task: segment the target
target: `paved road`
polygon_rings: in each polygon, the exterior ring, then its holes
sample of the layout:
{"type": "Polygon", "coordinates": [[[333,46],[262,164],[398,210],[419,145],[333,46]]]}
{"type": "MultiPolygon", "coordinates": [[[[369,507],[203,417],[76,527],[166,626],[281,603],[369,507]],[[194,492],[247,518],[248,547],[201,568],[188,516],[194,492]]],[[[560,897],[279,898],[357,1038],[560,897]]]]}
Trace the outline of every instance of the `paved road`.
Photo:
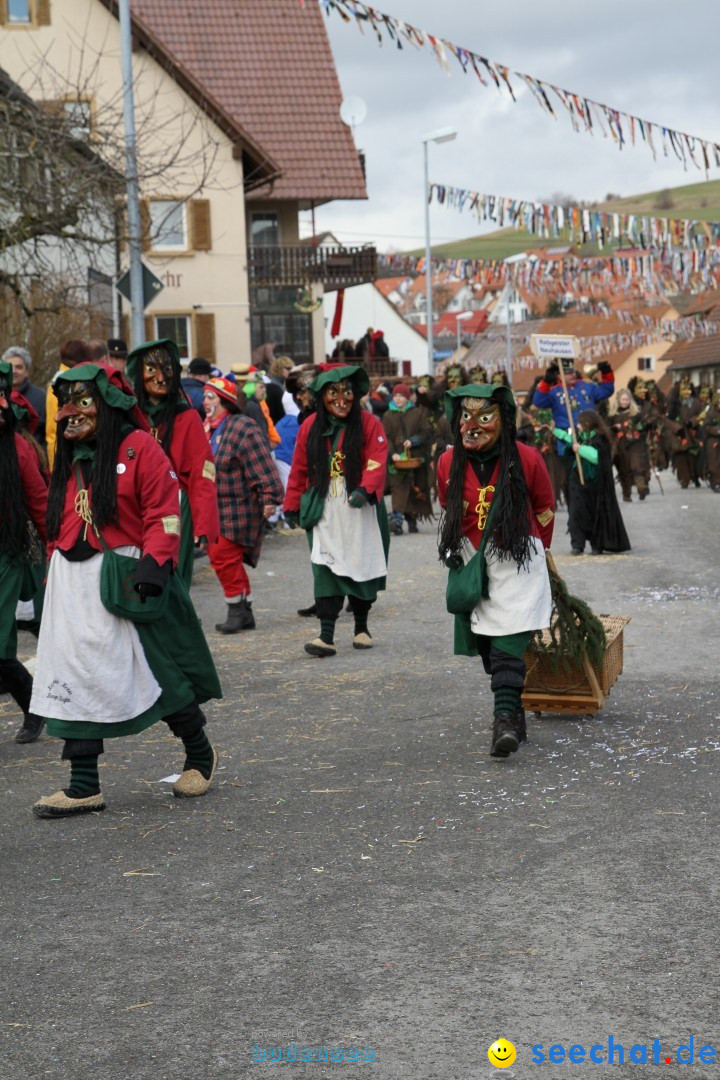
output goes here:
{"type": "MultiPolygon", "coordinates": [[[[34,799],[66,781],[57,743],[47,738],[25,749],[11,741],[18,719],[8,698],[0,703],[0,766],[5,782],[1,838],[3,879],[2,1074],[19,1078],[199,1080],[259,1075],[252,1046],[371,1048],[375,1063],[294,1064],[298,1075],[447,1080],[535,1075],[530,1046],[623,1043],[626,1067],[595,1064],[588,1072],[597,1077],[645,1077],[647,1066],[626,1063],[631,1046],[661,1039],[662,1061],[695,1036],[695,1054],[707,1042],[719,1046],[717,943],[719,703],[717,625],[720,500],[707,489],[684,492],[664,473],[665,495],[623,507],[634,548],[629,556],[573,559],[561,513],[553,552],[570,585],[600,611],[628,614],[624,672],[605,709],[591,719],[550,717],[531,724],[530,744],[504,763],[487,756],[491,698],[477,663],[451,656],[451,620],[443,610],[444,572],[435,559],[433,529],[392,543],[390,584],[371,623],[377,646],[370,654],[351,650],[351,618],[341,615],[336,659],[312,660],[301,650],[311,628],[294,611],[310,601],[308,554],[303,535],[272,536],[254,579],[258,630],[237,638],[208,633],[223,679],[225,699],[209,707],[209,730],[223,753],[218,787],[193,804],[174,801],[164,777],[182,765],[177,745],[161,726],[108,747],[100,772],[109,810],[77,821],[38,822],[28,810],[34,799]],[[515,1043],[518,1060],[500,1073],[489,1064],[486,1047],[499,1036],[515,1043]]],[[[212,573],[205,565],[198,574],[193,596],[208,629],[223,612],[212,573]]],[[[581,1077],[587,1070],[564,1061],[537,1075],[581,1077]]],[[[675,1063],[651,1074],[681,1077],[686,1073],[675,1063]]],[[[713,1075],[708,1064],[691,1075],[713,1075]]]]}

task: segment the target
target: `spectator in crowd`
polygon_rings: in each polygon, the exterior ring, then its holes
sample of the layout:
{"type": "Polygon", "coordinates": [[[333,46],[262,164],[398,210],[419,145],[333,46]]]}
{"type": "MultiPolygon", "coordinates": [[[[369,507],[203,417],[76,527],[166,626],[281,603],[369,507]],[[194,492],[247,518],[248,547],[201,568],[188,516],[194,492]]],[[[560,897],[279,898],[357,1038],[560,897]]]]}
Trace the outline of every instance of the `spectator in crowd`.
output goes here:
{"type": "Polygon", "coordinates": [[[78,339],[70,339],[60,348],[60,363],[58,372],[56,373],[47,389],[45,407],[45,440],[49,466],[52,471],[56,445],[56,424],[55,419],[58,408],[57,399],[52,388],[57,375],[91,359],[88,346],[85,341],[78,339]]]}
{"type": "Polygon", "coordinates": [[[266,386],[262,380],[258,378],[258,381],[250,380],[244,383],[243,387],[248,405],[248,413],[257,423],[256,412],[251,412],[251,407],[255,410],[259,409],[262,415],[263,423],[259,423],[271,452],[279,444],[280,439],[272,419],[266,399],[266,386]]]}
{"type": "Polygon", "coordinates": [[[213,368],[207,359],[200,357],[195,357],[190,362],[187,369],[187,375],[181,379],[181,386],[191,404],[204,421],[205,413],[203,401],[204,390],[207,383],[213,375],[213,368]]]}
{"type": "Polygon", "coordinates": [[[124,374],[128,357],[128,347],[126,342],[122,339],[109,339],[107,343],[108,351],[108,362],[111,367],[115,368],[124,374]]]}
{"type": "Polygon", "coordinates": [[[264,380],[266,391],[266,398],[271,420],[276,425],[285,414],[285,408],[283,402],[285,394],[286,378],[294,366],[293,362],[289,356],[274,357],[270,364],[267,376],[264,380]]]}
{"type": "Polygon", "coordinates": [[[36,437],[43,447],[45,445],[46,391],[30,382],[29,375],[32,362],[31,353],[21,346],[11,346],[3,352],[0,362],[9,362],[13,369],[13,389],[23,396],[36,412],[38,419],[36,437]]]}

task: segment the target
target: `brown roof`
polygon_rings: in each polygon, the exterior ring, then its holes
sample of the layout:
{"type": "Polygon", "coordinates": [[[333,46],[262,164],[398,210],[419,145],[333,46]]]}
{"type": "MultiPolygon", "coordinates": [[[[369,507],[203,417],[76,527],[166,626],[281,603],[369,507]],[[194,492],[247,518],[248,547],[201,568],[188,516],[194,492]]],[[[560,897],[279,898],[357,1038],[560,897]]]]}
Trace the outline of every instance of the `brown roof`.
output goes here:
{"type": "Polygon", "coordinates": [[[686,316],[697,314],[706,314],[714,308],[720,305],[720,290],[715,289],[704,293],[697,297],[687,306],[682,314],[686,316]]]}
{"type": "MultiPolygon", "coordinates": [[[[350,129],[343,124],[338,113],[342,96],[320,8],[314,1],[301,7],[286,0],[206,0],[201,4],[179,3],[175,0],[132,0],[132,12],[138,28],[147,30],[175,64],[174,74],[188,78],[234,127],[260,146],[269,162],[278,165],[280,179],[253,192],[253,198],[292,199],[316,204],[335,199],[358,199],[367,197],[363,174],[350,129]]],[[[115,12],[117,0],[102,0],[115,12]]]]}
{"type": "Polygon", "coordinates": [[[675,341],[664,355],[663,359],[670,362],[668,370],[677,370],[698,367],[720,367],[720,334],[702,336],[689,340],[675,341]]]}

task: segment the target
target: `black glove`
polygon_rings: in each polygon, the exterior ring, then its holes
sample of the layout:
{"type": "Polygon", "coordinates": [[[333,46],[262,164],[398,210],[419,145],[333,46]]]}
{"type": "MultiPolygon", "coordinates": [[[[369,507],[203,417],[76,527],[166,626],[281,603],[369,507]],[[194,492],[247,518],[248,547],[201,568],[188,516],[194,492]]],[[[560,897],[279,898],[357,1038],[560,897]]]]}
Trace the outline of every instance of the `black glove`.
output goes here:
{"type": "Polygon", "coordinates": [[[604,375],[613,374],[613,370],[611,365],[608,361],[604,360],[599,362],[597,366],[599,371],[604,375]]]}
{"type": "Polygon", "coordinates": [[[299,511],[285,511],[284,516],[286,523],[292,528],[299,528],[299,511]]]}
{"type": "Polygon", "coordinates": [[[362,508],[368,504],[368,497],[366,492],[361,488],[356,488],[348,498],[349,505],[354,508],[362,508]]]}
{"type": "Polygon", "coordinates": [[[555,385],[559,380],[559,368],[556,363],[552,363],[547,369],[544,376],[544,381],[549,385],[555,385]]]}
{"type": "Polygon", "coordinates": [[[168,559],[160,566],[152,555],[145,555],[139,561],[135,573],[134,588],[141,598],[141,603],[145,603],[146,598],[160,596],[169,578],[172,568],[172,562],[168,559]]]}

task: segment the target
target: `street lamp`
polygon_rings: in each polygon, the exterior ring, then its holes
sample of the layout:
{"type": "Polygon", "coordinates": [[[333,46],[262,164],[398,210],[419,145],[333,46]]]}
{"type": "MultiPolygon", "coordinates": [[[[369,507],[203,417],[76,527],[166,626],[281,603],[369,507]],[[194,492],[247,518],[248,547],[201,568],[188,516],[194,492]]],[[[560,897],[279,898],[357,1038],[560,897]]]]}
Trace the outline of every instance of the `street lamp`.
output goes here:
{"type": "Polygon", "coordinates": [[[460,350],[461,346],[460,327],[461,321],[464,321],[473,317],[474,312],[470,311],[463,312],[456,315],[457,346],[457,362],[460,362],[460,350]]]}
{"type": "Polygon", "coordinates": [[[430,193],[428,169],[428,144],[449,142],[455,139],[458,131],[449,127],[436,130],[422,137],[424,160],[425,233],[426,249],[426,309],[428,356],[428,375],[434,375],[433,309],[432,300],[432,263],[430,233],[430,220],[429,205],[430,193]]]}

